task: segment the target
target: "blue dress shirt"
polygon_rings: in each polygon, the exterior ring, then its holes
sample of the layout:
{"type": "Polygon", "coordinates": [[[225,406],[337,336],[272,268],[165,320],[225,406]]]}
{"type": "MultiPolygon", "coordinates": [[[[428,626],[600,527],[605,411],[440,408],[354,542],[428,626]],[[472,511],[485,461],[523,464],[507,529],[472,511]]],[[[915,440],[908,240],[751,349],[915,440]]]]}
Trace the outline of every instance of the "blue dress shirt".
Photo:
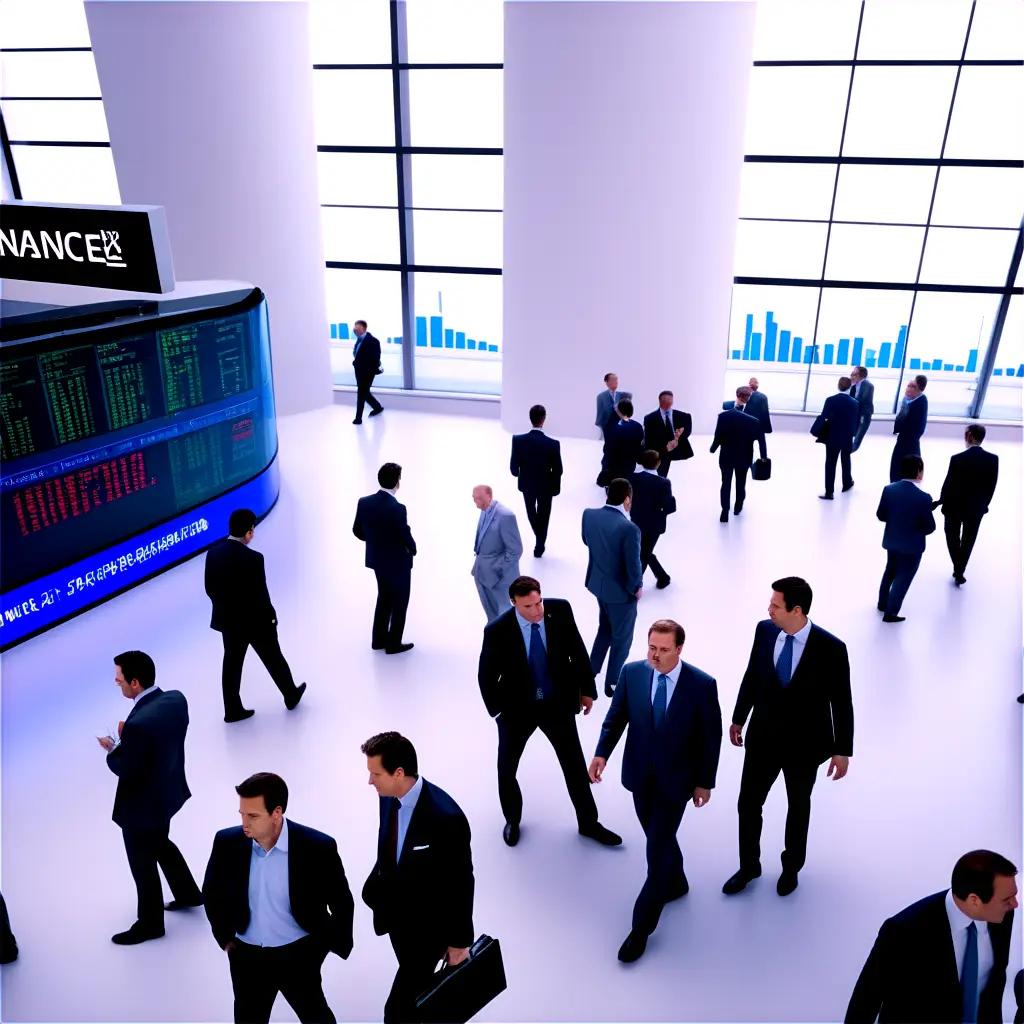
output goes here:
{"type": "Polygon", "coordinates": [[[406,835],[410,821],[423,788],[423,780],[421,775],[410,791],[403,797],[397,798],[399,803],[398,822],[397,859],[400,860],[406,835]]]}
{"type": "MultiPolygon", "coordinates": [[[[532,623],[527,620],[516,610],[515,615],[519,625],[522,635],[527,654],[529,656],[532,623]]],[[[545,651],[547,650],[546,631],[545,623],[543,617],[539,623],[541,640],[544,646],[545,651]]]]}
{"type": "MultiPolygon", "coordinates": [[[[681,671],[682,663],[680,660],[671,672],[663,673],[667,676],[666,693],[666,711],[671,702],[681,671]]],[[[651,683],[651,702],[653,706],[657,688],[658,678],[662,673],[657,669],[652,668],[651,683]]]]}
{"type": "Polygon", "coordinates": [[[252,843],[248,888],[250,922],[245,932],[236,934],[238,939],[248,944],[264,947],[284,946],[305,937],[308,933],[298,925],[291,912],[289,888],[288,830],[286,818],[277,842],[270,850],[266,852],[255,839],[252,843]]]}

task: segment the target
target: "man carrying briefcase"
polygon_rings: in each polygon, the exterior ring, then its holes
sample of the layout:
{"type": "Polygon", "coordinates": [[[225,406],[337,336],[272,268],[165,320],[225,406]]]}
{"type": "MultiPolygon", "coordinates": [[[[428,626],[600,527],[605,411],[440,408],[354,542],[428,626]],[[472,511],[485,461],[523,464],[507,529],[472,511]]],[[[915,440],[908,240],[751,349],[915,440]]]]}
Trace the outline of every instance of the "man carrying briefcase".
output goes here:
{"type": "Polygon", "coordinates": [[[507,987],[499,941],[483,934],[470,948],[469,957],[454,968],[445,968],[435,973],[431,984],[416,1001],[417,1013],[416,1019],[424,1024],[465,1024],[507,987]]]}

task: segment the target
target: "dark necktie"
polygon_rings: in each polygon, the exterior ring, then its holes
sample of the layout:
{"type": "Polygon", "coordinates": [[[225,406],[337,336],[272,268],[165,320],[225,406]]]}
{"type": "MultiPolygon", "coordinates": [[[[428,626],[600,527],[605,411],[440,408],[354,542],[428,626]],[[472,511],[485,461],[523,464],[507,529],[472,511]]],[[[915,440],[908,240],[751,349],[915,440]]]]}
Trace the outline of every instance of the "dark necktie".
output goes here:
{"type": "Polygon", "coordinates": [[[978,985],[978,941],[976,924],[972,921],[967,929],[967,941],[963,959],[961,978],[963,1000],[962,1005],[962,1021],[966,1024],[975,1024],[977,1018],[979,998],[978,985]]]}
{"type": "Polygon", "coordinates": [[[656,730],[660,730],[665,718],[667,706],[667,685],[668,677],[664,674],[659,674],[652,707],[654,725],[656,730]]]}
{"type": "Polygon", "coordinates": [[[674,429],[672,425],[671,414],[669,411],[665,411],[664,417],[665,425],[670,434],[673,433],[674,429]]]}
{"type": "Polygon", "coordinates": [[[851,391],[851,397],[856,397],[857,390],[858,384],[857,386],[856,384],[852,386],[851,391]]]}
{"type": "Polygon", "coordinates": [[[539,623],[532,623],[531,627],[528,657],[535,687],[535,698],[540,701],[550,698],[552,689],[552,682],[548,671],[546,650],[541,636],[539,623]]]}
{"type": "Polygon", "coordinates": [[[776,665],[777,674],[783,687],[788,686],[792,678],[793,666],[793,657],[794,637],[788,634],[784,642],[783,648],[776,665]]]}
{"type": "Polygon", "coordinates": [[[387,849],[391,865],[396,866],[398,862],[399,815],[401,804],[397,798],[393,800],[393,809],[390,817],[388,834],[387,849]]]}

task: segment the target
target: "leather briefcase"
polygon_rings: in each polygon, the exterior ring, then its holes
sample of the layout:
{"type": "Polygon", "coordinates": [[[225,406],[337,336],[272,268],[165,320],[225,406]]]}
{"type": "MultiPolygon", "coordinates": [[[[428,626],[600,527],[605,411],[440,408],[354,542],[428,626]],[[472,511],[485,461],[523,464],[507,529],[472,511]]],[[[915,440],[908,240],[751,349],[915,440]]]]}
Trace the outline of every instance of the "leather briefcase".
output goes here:
{"type": "Polygon", "coordinates": [[[436,972],[428,988],[416,999],[417,1019],[425,1024],[465,1024],[507,987],[499,940],[482,934],[470,949],[469,958],[454,967],[443,966],[441,970],[436,972]]]}
{"type": "Polygon", "coordinates": [[[763,481],[771,479],[771,458],[756,459],[752,464],[751,471],[752,479],[758,481],[763,481]]]}

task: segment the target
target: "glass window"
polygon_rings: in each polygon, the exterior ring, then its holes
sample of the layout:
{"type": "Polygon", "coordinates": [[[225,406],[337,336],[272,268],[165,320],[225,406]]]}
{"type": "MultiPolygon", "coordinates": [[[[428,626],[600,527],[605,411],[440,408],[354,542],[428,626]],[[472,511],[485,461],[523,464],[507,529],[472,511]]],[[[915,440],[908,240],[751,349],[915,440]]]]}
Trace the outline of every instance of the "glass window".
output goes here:
{"type": "Polygon", "coordinates": [[[420,70],[408,72],[411,146],[501,148],[503,144],[503,109],[502,72],[498,70],[420,70]]]}
{"type": "Polygon", "coordinates": [[[503,0],[412,0],[405,5],[408,63],[501,63],[503,59],[503,0]]]}
{"type": "Polygon", "coordinates": [[[416,210],[413,214],[414,236],[414,263],[424,265],[500,268],[502,263],[502,217],[500,213],[457,212],[416,210]]]}
{"type": "Polygon", "coordinates": [[[108,142],[109,138],[102,101],[46,101],[10,100],[3,103],[3,112],[10,140],[45,141],[65,141],[108,142]]]}
{"type": "Polygon", "coordinates": [[[803,219],[828,219],[831,206],[836,170],[835,165],[789,163],[760,163],[744,162],[742,170],[740,200],[740,217],[798,218],[803,219]]]}
{"type": "Polygon", "coordinates": [[[1024,6],[1015,0],[986,0],[976,5],[967,48],[967,59],[973,60],[986,59],[1020,59],[1020,40],[1024,39],[1024,6]]]}
{"type": "Polygon", "coordinates": [[[410,204],[415,207],[459,209],[478,209],[501,210],[503,201],[503,160],[501,156],[416,154],[411,157],[412,172],[409,186],[410,204]]]}
{"type": "Polygon", "coordinates": [[[961,58],[972,4],[970,0],[933,0],[928,5],[915,0],[870,0],[866,3],[857,55],[859,59],[936,60],[961,58]]]}
{"type": "Polygon", "coordinates": [[[421,389],[490,394],[501,394],[502,277],[497,275],[417,273],[413,275],[415,319],[415,369],[416,387],[421,389]]]}
{"type": "Polygon", "coordinates": [[[949,158],[988,159],[1021,159],[1024,155],[1024,120],[1019,116],[1024,104],[1024,67],[987,66],[983,67],[963,67],[950,124],[945,154],[949,158]]]}
{"type": "Polygon", "coordinates": [[[47,0],[45,7],[37,0],[3,0],[3,46],[10,48],[43,47],[87,47],[91,45],[83,0],[47,0]]]}
{"type": "Polygon", "coordinates": [[[368,146],[395,146],[393,87],[391,70],[322,70],[314,73],[314,109],[317,143],[323,145],[368,146]]]}
{"type": "Polygon", "coordinates": [[[41,146],[37,147],[18,146],[12,148],[23,199],[31,201],[118,205],[120,198],[112,153],[109,147],[81,148],[41,146]]]}
{"type": "Polygon", "coordinates": [[[1004,287],[1016,239],[1016,233],[1007,231],[977,230],[933,227],[929,231],[920,281],[930,283],[991,286],[1004,287]]]}
{"type": "Polygon", "coordinates": [[[355,379],[352,367],[353,323],[357,318],[367,321],[368,329],[381,343],[383,374],[376,378],[376,386],[401,387],[403,383],[401,348],[402,323],[401,276],[399,272],[327,268],[326,273],[326,296],[332,376],[333,383],[355,385],[355,379]]]}
{"type": "Polygon", "coordinates": [[[758,3],[754,41],[754,60],[849,60],[853,58],[861,7],[860,0],[829,0],[828,4],[817,0],[786,0],[785,3],[758,3]]]}
{"type": "Polygon", "coordinates": [[[1024,170],[1017,168],[1001,168],[943,167],[940,172],[931,223],[952,226],[965,226],[1018,228],[1024,213],[1024,170]]]}
{"type": "Polygon", "coordinates": [[[314,0],[309,4],[312,63],[317,64],[391,64],[391,39],[389,0],[348,0],[344,3],[337,0],[314,0]]]}
{"type": "Polygon", "coordinates": [[[797,223],[785,221],[742,221],[738,223],[736,242],[735,270],[736,276],[802,278],[818,280],[822,274],[828,225],[824,223],[797,223]]]}
{"type": "Polygon", "coordinates": [[[982,418],[1020,421],[1021,415],[1022,387],[1024,383],[1024,301],[1021,296],[1013,296],[1010,300],[1008,312],[1003,329],[996,361],[986,394],[982,410],[982,418]]]}
{"type": "Polygon", "coordinates": [[[318,154],[318,170],[320,202],[326,204],[385,206],[397,207],[397,181],[396,158],[393,154],[363,153],[322,153],[318,154]]]}
{"type": "Polygon", "coordinates": [[[93,52],[9,52],[3,54],[2,92],[5,97],[79,96],[86,97],[97,97],[101,95],[93,52]]]}
{"type": "Polygon", "coordinates": [[[388,209],[340,207],[322,207],[321,215],[325,259],[333,261],[400,264],[399,228],[397,211],[388,209]]]}
{"type": "Polygon", "coordinates": [[[746,123],[745,152],[749,154],[838,155],[851,69],[842,67],[754,67],[751,71],[746,123]]]}
{"type": "Polygon", "coordinates": [[[896,166],[845,164],[840,169],[834,217],[838,221],[848,221],[926,224],[935,177],[935,168],[926,166],[896,166]]]}
{"type": "Polygon", "coordinates": [[[844,144],[844,156],[922,157],[937,158],[940,153],[956,71],[954,67],[859,67],[855,72],[844,144]]]}
{"type": "Polygon", "coordinates": [[[884,281],[913,283],[916,279],[924,237],[924,228],[833,224],[829,245],[828,257],[825,277],[834,281],[884,281]]]}

